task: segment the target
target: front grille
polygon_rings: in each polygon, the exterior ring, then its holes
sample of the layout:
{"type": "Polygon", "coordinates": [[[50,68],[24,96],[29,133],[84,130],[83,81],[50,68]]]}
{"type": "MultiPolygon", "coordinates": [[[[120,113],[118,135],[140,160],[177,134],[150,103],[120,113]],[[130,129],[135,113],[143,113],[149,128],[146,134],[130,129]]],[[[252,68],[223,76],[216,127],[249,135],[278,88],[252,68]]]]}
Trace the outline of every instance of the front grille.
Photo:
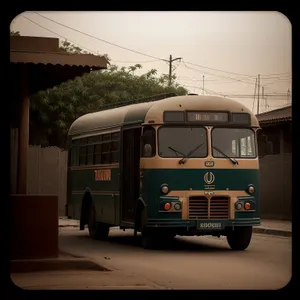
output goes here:
{"type": "Polygon", "coordinates": [[[189,199],[189,219],[229,219],[229,198],[227,197],[215,196],[209,199],[203,196],[191,196],[189,199]]]}
{"type": "Polygon", "coordinates": [[[200,197],[194,196],[193,196],[189,198],[189,219],[208,219],[208,200],[206,197],[198,196],[200,197]]]}

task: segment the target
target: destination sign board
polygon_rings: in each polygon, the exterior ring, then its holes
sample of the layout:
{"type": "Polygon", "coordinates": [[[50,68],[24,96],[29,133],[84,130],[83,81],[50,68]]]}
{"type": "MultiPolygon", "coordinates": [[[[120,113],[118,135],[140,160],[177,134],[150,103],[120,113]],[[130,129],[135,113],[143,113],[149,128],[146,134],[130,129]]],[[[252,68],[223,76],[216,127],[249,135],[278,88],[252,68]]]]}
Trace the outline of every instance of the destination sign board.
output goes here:
{"type": "Polygon", "coordinates": [[[226,112],[207,112],[202,111],[198,112],[187,112],[187,121],[190,122],[202,122],[217,123],[221,123],[228,122],[229,120],[229,114],[226,112]]]}

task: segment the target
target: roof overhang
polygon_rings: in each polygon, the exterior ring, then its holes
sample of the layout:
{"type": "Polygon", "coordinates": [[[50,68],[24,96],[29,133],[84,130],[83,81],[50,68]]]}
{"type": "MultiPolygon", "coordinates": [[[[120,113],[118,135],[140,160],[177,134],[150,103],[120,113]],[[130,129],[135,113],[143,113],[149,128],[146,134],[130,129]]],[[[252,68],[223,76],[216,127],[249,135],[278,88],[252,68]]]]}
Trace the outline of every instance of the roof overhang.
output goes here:
{"type": "Polygon", "coordinates": [[[292,122],[292,117],[287,117],[289,118],[284,118],[269,120],[260,121],[259,123],[262,128],[265,127],[276,126],[284,124],[288,124],[292,122]]]}
{"type": "Polygon", "coordinates": [[[51,88],[65,81],[74,79],[76,77],[95,70],[107,69],[108,60],[103,56],[88,54],[77,54],[64,52],[59,49],[59,40],[55,38],[48,38],[17,36],[12,36],[10,39],[10,58],[11,74],[12,80],[18,84],[25,80],[27,81],[28,93],[32,94],[40,90],[43,90],[51,88]]]}
{"type": "Polygon", "coordinates": [[[269,126],[274,126],[280,124],[292,122],[292,104],[288,106],[279,108],[279,109],[274,110],[266,112],[256,115],[257,118],[259,122],[260,126],[264,127],[269,126]]]}
{"type": "Polygon", "coordinates": [[[32,52],[26,51],[10,50],[10,59],[11,63],[25,63],[40,64],[49,65],[47,64],[65,66],[65,65],[84,68],[87,67],[91,69],[107,69],[107,59],[103,56],[97,56],[90,54],[73,54],[62,52],[61,53],[30,51],[32,52]]]}

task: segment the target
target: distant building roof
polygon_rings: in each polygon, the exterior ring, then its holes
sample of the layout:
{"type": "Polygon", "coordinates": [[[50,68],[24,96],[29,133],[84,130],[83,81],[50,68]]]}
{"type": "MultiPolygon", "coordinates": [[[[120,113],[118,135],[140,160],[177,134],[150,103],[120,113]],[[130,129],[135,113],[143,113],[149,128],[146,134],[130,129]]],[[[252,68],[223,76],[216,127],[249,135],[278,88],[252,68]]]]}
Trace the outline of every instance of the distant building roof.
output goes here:
{"type": "Polygon", "coordinates": [[[291,105],[263,113],[256,115],[257,118],[260,124],[266,124],[282,122],[292,121],[292,105],[291,105]]]}

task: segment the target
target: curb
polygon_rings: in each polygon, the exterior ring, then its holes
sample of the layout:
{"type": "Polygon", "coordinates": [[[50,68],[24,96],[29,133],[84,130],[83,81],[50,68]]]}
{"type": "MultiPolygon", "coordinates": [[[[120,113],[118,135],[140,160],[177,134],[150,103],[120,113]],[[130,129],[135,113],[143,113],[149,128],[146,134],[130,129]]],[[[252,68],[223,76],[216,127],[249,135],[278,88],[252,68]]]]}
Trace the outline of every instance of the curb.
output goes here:
{"type": "MultiPolygon", "coordinates": [[[[270,229],[259,227],[253,227],[253,233],[265,234],[270,235],[282,236],[287,237],[292,237],[292,233],[293,232],[289,231],[274,229],[270,229]]],[[[71,227],[75,228],[80,226],[78,224],[76,225],[67,224],[65,225],[60,224],[59,227],[71,227]]]]}
{"type": "Polygon", "coordinates": [[[40,259],[12,260],[10,268],[11,273],[26,273],[30,272],[51,271],[59,271],[74,270],[79,271],[77,270],[92,271],[112,271],[108,269],[91,260],[83,258],[67,258],[69,259],[61,258],[55,258],[51,259],[40,259]]]}
{"type": "Polygon", "coordinates": [[[287,231],[274,229],[270,229],[255,227],[253,227],[253,233],[265,234],[269,235],[273,235],[287,237],[292,237],[292,233],[291,231],[287,231]]]}

